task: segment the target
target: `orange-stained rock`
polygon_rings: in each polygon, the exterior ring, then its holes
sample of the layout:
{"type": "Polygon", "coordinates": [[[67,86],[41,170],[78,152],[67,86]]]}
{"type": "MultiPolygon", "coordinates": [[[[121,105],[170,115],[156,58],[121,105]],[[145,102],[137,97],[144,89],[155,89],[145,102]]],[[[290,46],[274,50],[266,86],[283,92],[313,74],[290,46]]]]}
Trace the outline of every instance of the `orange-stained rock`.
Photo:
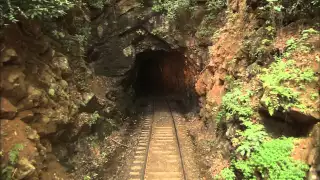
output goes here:
{"type": "Polygon", "coordinates": [[[314,146],[312,138],[308,137],[309,138],[305,138],[297,140],[296,140],[294,148],[292,152],[292,157],[297,160],[304,161],[302,162],[308,163],[308,158],[309,160],[310,153],[314,146]]]}
{"type": "Polygon", "coordinates": [[[12,105],[10,101],[3,97],[1,97],[0,108],[0,119],[12,119],[14,118],[17,111],[17,108],[13,105],[12,105]]]}
{"type": "Polygon", "coordinates": [[[200,81],[197,81],[195,85],[195,89],[198,95],[203,95],[207,92],[205,90],[206,88],[206,87],[204,83],[200,81]]]}
{"type": "Polygon", "coordinates": [[[214,84],[213,78],[214,76],[209,70],[205,70],[203,74],[201,74],[198,80],[195,85],[195,89],[198,94],[200,95],[204,95],[211,89],[214,84]]]}
{"type": "Polygon", "coordinates": [[[224,90],[224,86],[216,85],[207,93],[207,101],[213,103],[218,104],[216,105],[220,105],[222,101],[222,98],[225,92],[224,90]]]}

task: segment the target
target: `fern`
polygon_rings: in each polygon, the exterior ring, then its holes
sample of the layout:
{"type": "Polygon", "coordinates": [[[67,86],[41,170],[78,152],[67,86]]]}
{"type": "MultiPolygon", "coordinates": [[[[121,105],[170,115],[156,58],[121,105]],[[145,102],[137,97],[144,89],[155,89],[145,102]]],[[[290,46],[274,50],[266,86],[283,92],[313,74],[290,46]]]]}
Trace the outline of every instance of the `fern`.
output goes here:
{"type": "Polygon", "coordinates": [[[233,170],[233,169],[226,168],[222,170],[220,174],[215,176],[214,179],[217,180],[235,180],[236,178],[235,174],[233,170]]]}
{"type": "Polygon", "coordinates": [[[265,141],[267,137],[267,133],[264,131],[264,127],[262,125],[258,124],[253,124],[252,122],[249,121],[243,122],[246,128],[244,131],[240,131],[236,134],[241,138],[239,138],[241,143],[240,144],[235,151],[241,154],[243,156],[249,157],[253,151],[254,152],[257,148],[258,149],[261,144],[265,141]]]}
{"type": "Polygon", "coordinates": [[[306,82],[311,83],[309,82],[317,81],[317,79],[315,75],[315,72],[310,68],[305,69],[303,72],[302,71],[298,78],[298,81],[301,82],[306,82]]]}
{"type": "Polygon", "coordinates": [[[19,157],[19,152],[25,147],[21,144],[15,144],[13,148],[10,151],[8,155],[9,157],[9,162],[7,166],[2,169],[1,173],[1,177],[2,177],[6,180],[10,180],[12,179],[12,175],[14,170],[14,166],[15,166],[17,162],[19,157]]]}
{"type": "Polygon", "coordinates": [[[307,165],[299,161],[294,160],[291,156],[291,152],[293,148],[293,138],[281,138],[280,139],[276,139],[264,142],[257,150],[253,153],[251,158],[246,160],[242,160],[234,163],[235,168],[241,172],[244,175],[245,179],[250,179],[254,178],[257,173],[261,175],[262,179],[276,180],[283,179],[287,179],[298,180],[302,179],[306,176],[306,172],[308,169],[307,165]]]}
{"type": "Polygon", "coordinates": [[[237,137],[233,139],[233,146],[237,147],[236,152],[240,153],[243,156],[249,157],[251,153],[257,149],[267,136],[263,126],[259,124],[255,124],[251,122],[251,116],[253,115],[254,111],[250,104],[251,101],[250,98],[253,94],[252,91],[248,91],[244,92],[240,89],[244,89],[240,86],[234,88],[229,92],[224,95],[220,112],[218,113],[217,118],[219,122],[222,120],[228,121],[232,119],[239,120],[245,129],[242,131],[238,131],[236,135],[237,137]]]}
{"type": "Polygon", "coordinates": [[[17,162],[19,154],[20,151],[23,150],[24,146],[21,144],[15,144],[15,145],[9,153],[9,161],[11,165],[15,165],[16,161],[17,162]]]}
{"type": "Polygon", "coordinates": [[[167,16],[170,20],[173,20],[177,18],[179,14],[179,12],[187,10],[190,8],[191,2],[190,0],[155,0],[152,9],[153,10],[157,12],[165,12],[167,16]]]}
{"type": "Polygon", "coordinates": [[[219,121],[222,119],[228,121],[232,119],[240,119],[241,121],[240,117],[249,117],[253,114],[253,110],[249,103],[250,101],[250,97],[253,93],[251,91],[243,92],[241,91],[241,87],[236,87],[230,92],[226,93],[223,97],[221,109],[219,113],[218,112],[218,117],[219,121]]]}
{"type": "MultiPolygon", "coordinates": [[[[278,110],[287,111],[291,109],[289,108],[296,107],[301,107],[301,104],[299,100],[299,93],[289,86],[289,84],[293,85],[294,84],[289,82],[293,82],[296,84],[302,85],[302,83],[309,83],[317,80],[314,71],[310,68],[305,68],[303,71],[295,65],[295,61],[291,60],[284,61],[281,57],[276,57],[276,61],[271,64],[269,68],[263,70],[263,74],[260,76],[260,80],[262,81],[265,92],[263,97],[261,101],[267,108],[270,115],[273,115],[275,111],[280,111],[278,110]]],[[[293,46],[291,40],[289,44],[287,41],[287,45],[293,48],[293,46]]]]}

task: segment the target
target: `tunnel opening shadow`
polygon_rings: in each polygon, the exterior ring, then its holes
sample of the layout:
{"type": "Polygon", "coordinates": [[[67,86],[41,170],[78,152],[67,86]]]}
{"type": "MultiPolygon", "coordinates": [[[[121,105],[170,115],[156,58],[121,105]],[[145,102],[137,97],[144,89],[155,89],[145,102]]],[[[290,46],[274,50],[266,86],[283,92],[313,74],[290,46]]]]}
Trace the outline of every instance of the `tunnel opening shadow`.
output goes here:
{"type": "Polygon", "coordinates": [[[158,51],[148,51],[137,54],[136,59],[135,76],[135,80],[133,84],[133,88],[137,97],[158,96],[164,96],[181,94],[185,94],[187,86],[185,83],[185,77],[184,72],[185,66],[184,61],[185,63],[184,57],[181,53],[173,51],[174,52],[158,51]]]}
{"type": "MultiPolygon", "coordinates": [[[[154,101],[165,101],[175,102],[180,108],[175,108],[175,111],[179,109],[179,113],[184,114],[192,111],[197,113],[199,109],[198,97],[194,87],[195,83],[197,71],[187,60],[182,50],[167,51],[161,50],[148,50],[137,54],[133,65],[123,82],[123,84],[125,91],[130,91],[134,107],[138,107],[142,101],[147,101],[141,104],[148,104],[147,102],[154,101]]],[[[121,106],[121,102],[118,102],[118,105],[121,106]]]]}

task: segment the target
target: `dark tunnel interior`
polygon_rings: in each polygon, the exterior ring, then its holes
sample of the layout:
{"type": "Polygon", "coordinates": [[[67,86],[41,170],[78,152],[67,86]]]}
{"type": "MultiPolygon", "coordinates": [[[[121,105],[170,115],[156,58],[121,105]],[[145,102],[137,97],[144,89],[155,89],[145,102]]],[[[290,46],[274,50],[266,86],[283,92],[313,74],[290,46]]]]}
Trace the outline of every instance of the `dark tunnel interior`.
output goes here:
{"type": "Polygon", "coordinates": [[[133,87],[135,92],[138,97],[144,96],[157,95],[165,95],[178,93],[182,93],[186,90],[184,70],[185,66],[184,57],[182,53],[175,51],[170,52],[164,51],[146,51],[141,53],[137,54],[136,59],[134,71],[135,80],[133,82],[133,87]]]}

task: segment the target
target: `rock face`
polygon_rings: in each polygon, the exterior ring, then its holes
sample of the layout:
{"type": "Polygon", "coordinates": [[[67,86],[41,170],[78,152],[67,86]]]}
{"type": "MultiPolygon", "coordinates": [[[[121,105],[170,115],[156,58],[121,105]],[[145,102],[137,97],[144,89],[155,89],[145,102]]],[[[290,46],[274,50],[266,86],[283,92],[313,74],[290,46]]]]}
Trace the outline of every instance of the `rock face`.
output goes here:
{"type": "MultiPolygon", "coordinates": [[[[183,28],[187,22],[196,29],[202,18],[200,12],[183,15],[186,17],[173,22],[167,19],[165,15],[153,12],[149,4],[142,5],[140,0],[122,0],[120,1],[112,1],[112,6],[107,5],[103,11],[95,12],[85,8],[80,10],[74,9],[61,25],[58,21],[53,24],[62,28],[54,30],[46,24],[41,24],[31,21],[23,20],[17,24],[10,25],[4,29],[4,37],[0,42],[1,52],[0,56],[1,78],[0,84],[1,98],[1,121],[6,123],[9,130],[14,128],[13,122],[27,126],[26,131],[22,130],[15,132],[26,137],[12,143],[24,143],[26,148],[21,153],[21,157],[15,166],[19,168],[16,173],[17,179],[26,179],[30,177],[41,178],[49,160],[50,155],[54,150],[54,143],[76,141],[79,135],[88,135],[96,128],[104,136],[111,134],[114,125],[123,121],[125,113],[131,104],[133,94],[130,80],[125,86],[123,81],[130,76],[135,64],[136,55],[142,52],[153,50],[178,51],[185,59],[186,68],[184,70],[185,82],[193,89],[197,72],[202,69],[207,57],[207,46],[205,46],[193,36],[187,28],[183,28]],[[73,45],[71,40],[78,37],[74,32],[73,23],[80,18],[81,28],[88,24],[92,24],[92,35],[86,58],[83,54],[87,49],[79,43],[73,45]],[[105,129],[95,127],[93,123],[97,123],[105,129]],[[35,157],[26,156],[27,152],[35,155],[35,157]],[[90,23],[89,11],[92,15],[90,23]],[[70,27],[64,26],[70,22],[70,27]]],[[[1,139],[1,144],[6,142],[5,151],[6,157],[13,146],[8,139],[1,139]]],[[[16,136],[14,129],[10,132],[4,131],[12,136],[16,136]]]]}
{"type": "MultiPolygon", "coordinates": [[[[51,149],[46,149],[39,140],[45,138],[44,145],[50,148],[54,138],[59,139],[66,135],[61,132],[68,132],[66,140],[76,140],[77,133],[81,132],[82,126],[78,125],[77,116],[81,107],[85,106],[94,95],[90,87],[85,90],[78,87],[91,86],[91,80],[95,78],[81,57],[75,57],[71,54],[60,49],[55,43],[51,43],[53,40],[43,34],[39,24],[32,22],[21,21],[19,25],[13,24],[4,29],[5,38],[0,42],[2,48],[0,56],[1,74],[0,88],[1,94],[1,107],[0,111],[1,131],[1,149],[4,155],[4,161],[1,161],[2,166],[15,166],[17,169],[15,173],[15,178],[20,179],[41,178],[41,173],[45,168],[47,161],[47,153],[51,153],[51,149]],[[16,144],[20,144],[24,147],[19,154],[19,159],[13,164],[7,161],[8,155],[16,144]],[[21,29],[26,29],[31,30],[35,27],[39,27],[35,35],[27,33],[21,33],[21,29]],[[70,132],[77,132],[75,135],[70,132]]],[[[102,113],[104,105],[98,101],[96,105],[102,113]]],[[[99,97],[105,98],[105,95],[99,97]]]]}
{"type": "Polygon", "coordinates": [[[9,102],[6,98],[2,97],[1,96],[0,103],[0,119],[13,119],[15,116],[17,112],[17,108],[9,102]]]}
{"type": "MultiPolygon", "coordinates": [[[[320,119],[319,102],[319,89],[320,85],[318,80],[310,81],[310,83],[300,82],[302,83],[284,82],[281,86],[292,88],[294,92],[298,92],[299,96],[298,100],[302,108],[292,107],[285,110],[280,109],[271,116],[268,111],[268,107],[264,100],[270,97],[270,93],[266,88],[261,80],[261,75],[270,65],[274,60],[273,56],[282,57],[282,53],[286,52],[286,41],[292,37],[296,39],[301,38],[301,30],[316,27],[315,23],[318,19],[312,21],[310,27],[303,25],[304,21],[300,22],[298,21],[289,25],[281,24],[276,28],[278,32],[273,35],[273,41],[262,43],[269,37],[264,22],[267,18],[262,16],[259,11],[259,7],[266,6],[263,1],[242,0],[238,1],[232,0],[228,2],[228,11],[233,13],[228,15],[227,20],[219,30],[219,36],[213,40],[213,45],[209,47],[209,52],[208,63],[204,70],[200,73],[194,88],[200,97],[199,101],[201,106],[200,115],[207,124],[209,131],[213,133],[214,142],[231,142],[239,130],[245,127],[236,126],[242,123],[236,117],[229,121],[223,122],[219,121],[219,114],[223,100],[222,99],[225,94],[232,91],[233,87],[242,87],[243,92],[248,89],[252,90],[254,95],[250,98],[251,106],[257,109],[257,117],[252,118],[253,123],[258,122],[263,124],[270,136],[274,138],[280,136],[296,137],[301,139],[300,147],[295,147],[295,157],[311,166],[310,174],[317,178],[316,171],[319,164],[318,159],[319,149],[316,147],[320,138],[314,135],[317,131],[320,119]],[[264,116],[267,114],[268,119],[264,120],[264,116]],[[261,123],[260,120],[269,122],[261,123]],[[220,123],[221,127],[216,125],[220,123]]],[[[314,48],[310,53],[303,54],[300,50],[297,54],[292,55],[292,57],[298,65],[294,68],[303,70],[305,66],[310,67],[314,72],[310,72],[315,76],[319,74],[319,63],[315,63],[314,57],[320,55],[319,42],[319,38],[316,40],[312,38],[307,42],[314,48]],[[309,59],[303,62],[303,59],[309,59]]],[[[219,154],[219,148],[215,145],[213,154],[219,154]]],[[[286,21],[291,18],[286,17],[280,20],[286,21]]],[[[235,151],[236,146],[229,149],[231,151],[235,151]]],[[[216,165],[208,165],[215,169],[216,165]]],[[[224,160],[229,159],[226,156],[224,160]]]]}
{"type": "Polygon", "coordinates": [[[34,172],[35,171],[35,167],[25,158],[23,158],[19,160],[18,165],[18,170],[15,176],[16,178],[20,180],[28,177],[32,177],[31,176],[34,172]]]}
{"type": "Polygon", "coordinates": [[[142,2],[135,0],[122,0],[115,3],[115,10],[110,8],[106,12],[112,11],[113,16],[108,16],[104,13],[97,21],[97,29],[100,39],[96,39],[97,43],[93,45],[89,51],[88,57],[95,71],[95,73],[109,77],[115,77],[113,87],[117,87],[117,83],[121,82],[125,78],[128,73],[134,66],[136,55],[144,51],[157,50],[162,50],[169,51],[178,50],[185,56],[188,63],[188,69],[186,69],[191,80],[190,85],[194,87],[195,78],[197,71],[200,71],[207,58],[207,46],[201,46],[200,40],[190,35],[190,30],[183,28],[188,20],[189,26],[193,26],[193,31],[196,31],[199,23],[199,19],[190,18],[196,16],[195,12],[186,15],[185,19],[181,18],[171,22],[165,15],[159,13],[155,13],[148,4],[139,4],[142,2]]]}

